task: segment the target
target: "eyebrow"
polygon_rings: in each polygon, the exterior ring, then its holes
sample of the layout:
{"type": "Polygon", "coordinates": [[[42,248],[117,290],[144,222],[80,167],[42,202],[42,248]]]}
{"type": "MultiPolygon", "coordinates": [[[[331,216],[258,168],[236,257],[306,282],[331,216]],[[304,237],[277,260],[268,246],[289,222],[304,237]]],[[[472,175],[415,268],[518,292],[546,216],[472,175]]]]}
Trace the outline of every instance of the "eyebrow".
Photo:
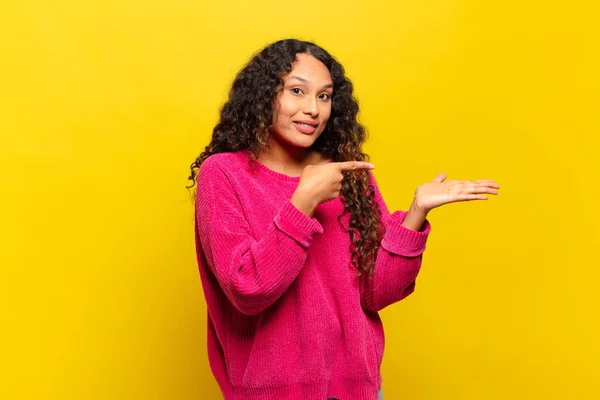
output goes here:
{"type": "MultiPolygon", "coordinates": [[[[306,79],[295,75],[288,77],[288,80],[293,79],[295,79],[308,84],[310,82],[306,79]]],[[[333,88],[333,83],[329,83],[331,84],[324,85],[322,89],[331,88],[333,88]]]]}

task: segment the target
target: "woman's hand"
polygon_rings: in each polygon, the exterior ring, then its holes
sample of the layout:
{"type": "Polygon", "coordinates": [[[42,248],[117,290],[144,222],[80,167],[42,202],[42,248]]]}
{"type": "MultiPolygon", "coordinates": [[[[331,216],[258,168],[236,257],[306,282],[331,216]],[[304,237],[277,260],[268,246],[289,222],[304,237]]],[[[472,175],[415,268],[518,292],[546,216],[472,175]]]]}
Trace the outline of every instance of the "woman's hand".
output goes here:
{"type": "Polygon", "coordinates": [[[292,196],[291,201],[297,208],[308,216],[312,216],[316,208],[320,203],[337,198],[342,188],[343,172],[348,171],[369,170],[374,168],[374,165],[363,161],[347,161],[343,162],[331,162],[326,164],[316,165],[309,165],[304,168],[297,188],[292,196]]]}
{"type": "Polygon", "coordinates": [[[444,172],[435,177],[433,181],[421,185],[416,189],[414,202],[414,206],[426,214],[433,209],[442,205],[455,202],[478,200],[488,200],[483,194],[498,194],[499,185],[492,180],[487,179],[483,180],[451,180],[445,181],[447,176],[444,172]]]}

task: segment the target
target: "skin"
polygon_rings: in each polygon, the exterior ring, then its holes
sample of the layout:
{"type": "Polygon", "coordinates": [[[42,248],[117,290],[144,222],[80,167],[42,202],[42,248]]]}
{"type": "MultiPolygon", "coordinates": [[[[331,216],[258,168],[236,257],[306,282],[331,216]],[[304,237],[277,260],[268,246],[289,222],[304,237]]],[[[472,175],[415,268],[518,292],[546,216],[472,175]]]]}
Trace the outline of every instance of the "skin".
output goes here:
{"type": "Polygon", "coordinates": [[[272,135],[268,150],[259,157],[260,162],[272,169],[290,176],[300,176],[307,165],[323,164],[329,162],[319,153],[308,150],[323,132],[331,114],[331,96],[333,92],[333,82],[326,66],[314,57],[306,54],[297,54],[297,60],[291,71],[283,76],[284,85],[283,90],[279,92],[274,102],[274,125],[271,131],[272,135]],[[318,123],[317,130],[309,135],[303,133],[298,130],[294,121],[310,121],[318,123]]]}
{"type": "MultiPolygon", "coordinates": [[[[372,169],[376,167],[368,162],[352,161],[331,163],[320,154],[309,150],[311,146],[322,133],[331,114],[331,96],[334,90],[331,77],[327,67],[314,57],[306,54],[298,54],[292,70],[283,77],[284,85],[274,101],[275,113],[269,150],[259,156],[259,161],[271,169],[290,176],[300,176],[300,182],[290,201],[307,216],[312,216],[319,203],[338,197],[343,177],[342,172],[363,169],[372,169]],[[319,125],[313,134],[304,134],[296,128],[297,121],[311,121],[319,125]]],[[[402,225],[411,230],[420,231],[430,211],[445,204],[456,202],[479,200],[487,200],[486,194],[498,195],[500,186],[490,179],[474,180],[446,180],[446,174],[440,173],[431,181],[417,187],[414,198],[402,225]]]]}

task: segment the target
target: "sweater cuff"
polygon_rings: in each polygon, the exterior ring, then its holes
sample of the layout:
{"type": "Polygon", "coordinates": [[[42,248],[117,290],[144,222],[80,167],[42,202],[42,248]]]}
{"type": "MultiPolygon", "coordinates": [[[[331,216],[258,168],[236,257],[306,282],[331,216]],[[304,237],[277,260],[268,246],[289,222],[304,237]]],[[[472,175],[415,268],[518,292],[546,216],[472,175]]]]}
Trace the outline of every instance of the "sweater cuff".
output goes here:
{"type": "Polygon", "coordinates": [[[405,227],[402,224],[407,214],[405,211],[395,211],[389,218],[387,222],[385,237],[382,239],[381,246],[389,252],[404,256],[412,257],[420,255],[425,251],[427,239],[431,229],[430,223],[426,218],[421,231],[415,231],[405,227]]]}
{"type": "Polygon", "coordinates": [[[321,234],[323,231],[322,225],[314,218],[309,217],[298,209],[288,200],[280,210],[278,214],[274,218],[274,222],[278,228],[306,248],[311,244],[313,239],[316,234],[321,234]]]}

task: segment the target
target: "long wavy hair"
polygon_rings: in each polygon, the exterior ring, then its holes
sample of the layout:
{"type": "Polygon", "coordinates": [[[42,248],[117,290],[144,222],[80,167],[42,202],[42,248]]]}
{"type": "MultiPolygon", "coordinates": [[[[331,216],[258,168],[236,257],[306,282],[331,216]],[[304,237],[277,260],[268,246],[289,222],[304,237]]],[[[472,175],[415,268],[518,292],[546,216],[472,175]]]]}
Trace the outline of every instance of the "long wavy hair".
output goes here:
{"type": "MultiPolygon", "coordinates": [[[[313,43],[294,39],[286,39],[272,43],[254,55],[235,77],[226,102],[221,108],[219,121],[214,128],[211,141],[190,166],[191,175],[187,178],[193,182],[187,189],[194,187],[198,171],[202,163],[212,154],[248,150],[251,156],[249,162],[256,160],[267,149],[274,117],[273,102],[283,85],[282,76],[292,70],[297,53],[311,55],[323,63],[329,70],[334,86],[331,114],[325,129],[310,148],[335,162],[350,161],[370,161],[369,156],[360,150],[366,138],[366,130],[357,120],[358,104],[353,95],[353,85],[345,75],[343,66],[325,50],[313,43]]],[[[344,212],[336,218],[351,237],[351,263],[357,271],[357,277],[372,277],[377,254],[385,229],[381,221],[381,213],[374,199],[374,188],[370,183],[368,172],[364,170],[354,171],[344,171],[340,198],[344,205],[344,212]],[[350,214],[349,230],[346,230],[340,219],[346,213],[350,214]]],[[[196,198],[196,188],[192,197],[196,198]]]]}

